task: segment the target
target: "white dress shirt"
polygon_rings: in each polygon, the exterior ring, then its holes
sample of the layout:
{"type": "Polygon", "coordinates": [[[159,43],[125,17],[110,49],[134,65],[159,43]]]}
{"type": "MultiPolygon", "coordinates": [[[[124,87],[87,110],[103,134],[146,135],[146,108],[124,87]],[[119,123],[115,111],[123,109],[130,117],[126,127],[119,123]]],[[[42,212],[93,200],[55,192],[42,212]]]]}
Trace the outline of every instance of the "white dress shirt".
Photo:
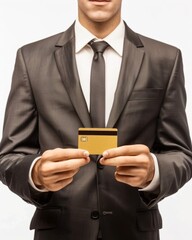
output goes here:
{"type": "MultiPolygon", "coordinates": [[[[88,109],[90,108],[90,80],[91,68],[92,60],[94,53],[92,49],[88,43],[93,39],[106,41],[110,45],[103,54],[105,62],[105,81],[106,87],[105,91],[106,103],[105,109],[106,109],[105,115],[106,123],[107,124],[112,107],[120,71],[123,52],[123,48],[125,32],[125,26],[122,20],[113,32],[103,39],[99,39],[82,26],[78,20],[76,20],[75,27],[75,51],[77,67],[80,81],[82,89],[87,105],[88,109]]],[[[159,185],[159,169],[157,160],[155,155],[151,154],[153,158],[155,166],[155,174],[153,179],[151,183],[146,187],[139,191],[152,191],[156,189],[159,185]]],[[[37,188],[33,183],[31,175],[32,169],[34,165],[40,158],[34,160],[31,166],[29,176],[29,182],[36,190],[41,191],[45,191],[37,188]]]]}
{"type": "MultiPolygon", "coordinates": [[[[123,47],[125,30],[125,26],[122,20],[118,26],[112,33],[102,40],[106,41],[110,46],[105,50],[103,54],[105,61],[105,78],[106,90],[105,88],[106,103],[105,110],[106,108],[105,117],[107,123],[112,106],[115,92],[118,80],[120,70],[123,51],[123,47]]],[[[90,106],[90,78],[92,61],[94,53],[92,48],[87,44],[92,40],[97,38],[92,34],[77,21],[76,22],[75,27],[75,31],[76,57],[77,67],[79,74],[81,86],[87,103],[88,110],[90,106]]]]}

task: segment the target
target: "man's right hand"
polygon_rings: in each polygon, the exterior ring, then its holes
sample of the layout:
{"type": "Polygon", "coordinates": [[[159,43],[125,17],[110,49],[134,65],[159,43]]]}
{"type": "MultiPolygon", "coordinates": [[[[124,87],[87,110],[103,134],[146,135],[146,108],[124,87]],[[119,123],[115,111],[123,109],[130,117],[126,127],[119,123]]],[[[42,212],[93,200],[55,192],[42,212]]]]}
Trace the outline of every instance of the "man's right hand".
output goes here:
{"type": "Polygon", "coordinates": [[[84,166],[90,162],[89,152],[81,149],[64,149],[58,148],[53,150],[48,150],[43,153],[41,157],[35,164],[32,170],[32,179],[35,185],[40,189],[45,189],[49,191],[58,191],[63,188],[70,184],[73,180],[74,175],[79,171],[80,167],[84,166]]]}

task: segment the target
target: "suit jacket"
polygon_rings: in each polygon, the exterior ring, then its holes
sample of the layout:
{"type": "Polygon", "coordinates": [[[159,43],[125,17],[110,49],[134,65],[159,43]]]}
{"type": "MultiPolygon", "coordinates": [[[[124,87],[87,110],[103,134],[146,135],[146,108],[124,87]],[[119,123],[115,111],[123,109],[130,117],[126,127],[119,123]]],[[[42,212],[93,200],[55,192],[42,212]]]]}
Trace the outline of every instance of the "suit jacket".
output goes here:
{"type": "Polygon", "coordinates": [[[26,201],[35,205],[37,209],[31,222],[31,229],[35,229],[35,240],[80,240],[96,240],[99,228],[104,240],[159,240],[159,230],[162,226],[161,216],[158,209],[158,202],[164,198],[176,192],[191,178],[192,170],[192,158],[191,145],[185,111],[186,97],[185,93],[182,60],[180,51],[176,48],[137,34],[126,26],[122,64],[112,108],[107,126],[118,128],[118,145],[137,144],[146,144],[157,157],[160,171],[160,187],[153,193],[141,193],[137,189],[122,183],[117,182],[114,178],[114,167],[101,167],[94,159],[86,166],[81,168],[71,184],[65,188],[55,193],[40,193],[31,188],[28,182],[29,167],[34,159],[47,149],[62,148],[77,148],[77,136],[79,127],[91,127],[90,117],[82,91],[75,61],[74,26],[72,25],[67,31],[37,42],[25,46],[18,50],[12,84],[6,111],[3,136],[0,148],[0,180],[14,192],[26,201]]]}

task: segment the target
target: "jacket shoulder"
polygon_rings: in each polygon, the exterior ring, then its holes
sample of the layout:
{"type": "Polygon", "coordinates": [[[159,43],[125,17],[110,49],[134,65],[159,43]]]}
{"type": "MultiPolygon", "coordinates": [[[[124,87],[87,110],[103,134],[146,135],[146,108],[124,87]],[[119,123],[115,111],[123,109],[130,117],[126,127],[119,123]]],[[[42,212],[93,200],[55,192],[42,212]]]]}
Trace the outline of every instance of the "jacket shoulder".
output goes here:
{"type": "Polygon", "coordinates": [[[53,51],[54,48],[55,50],[55,45],[56,45],[58,41],[65,32],[61,32],[63,33],[59,33],[37,41],[27,44],[21,47],[21,51],[25,54],[39,53],[45,51],[49,51],[47,52],[53,51]]]}
{"type": "Polygon", "coordinates": [[[32,51],[32,52],[36,50],[41,52],[44,50],[50,50],[55,49],[55,47],[64,45],[64,44],[72,38],[74,37],[74,22],[68,29],[63,32],[59,33],[54,35],[37,41],[26,45],[21,48],[24,51],[28,51],[28,52],[32,51]]]}
{"type": "Polygon", "coordinates": [[[138,35],[144,46],[145,50],[148,54],[151,54],[155,56],[164,57],[166,56],[170,58],[175,58],[179,51],[180,52],[181,52],[180,49],[175,46],[172,45],[155,39],[144,36],[140,34],[138,34],[138,35]]]}

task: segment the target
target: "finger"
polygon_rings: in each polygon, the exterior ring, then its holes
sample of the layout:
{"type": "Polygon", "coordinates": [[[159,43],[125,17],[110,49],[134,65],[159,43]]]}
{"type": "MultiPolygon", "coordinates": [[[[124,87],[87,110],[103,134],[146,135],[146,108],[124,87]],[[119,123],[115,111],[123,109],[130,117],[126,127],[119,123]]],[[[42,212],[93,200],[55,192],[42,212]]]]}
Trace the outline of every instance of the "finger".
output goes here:
{"type": "Polygon", "coordinates": [[[49,176],[55,174],[69,171],[73,170],[78,169],[83,166],[89,163],[90,161],[90,159],[89,158],[85,159],[83,158],[79,158],[81,159],[75,159],[67,160],[56,162],[47,162],[41,165],[41,168],[38,170],[40,171],[40,175],[45,176],[49,176]]]}
{"type": "Polygon", "coordinates": [[[108,158],[120,156],[133,156],[137,155],[141,153],[147,153],[149,152],[149,148],[147,146],[140,144],[137,144],[133,145],[129,145],[123,146],[116,148],[109,149],[103,152],[103,156],[104,158],[108,158]]]}
{"type": "Polygon", "coordinates": [[[137,176],[141,177],[139,176],[143,177],[146,177],[147,173],[145,169],[136,167],[118,167],[116,169],[116,173],[119,175],[126,176],[139,177],[137,176]]]}
{"type": "Polygon", "coordinates": [[[64,188],[71,183],[72,183],[73,179],[74,178],[69,178],[64,180],[63,180],[56,182],[55,182],[51,184],[46,185],[45,188],[49,191],[55,192],[60,190],[64,188]]]}
{"type": "Polygon", "coordinates": [[[55,165],[55,171],[58,172],[62,172],[74,170],[79,169],[79,168],[84,166],[88,164],[90,161],[90,159],[69,159],[71,160],[57,162],[55,165]]]}
{"type": "Polygon", "coordinates": [[[71,178],[73,178],[75,174],[78,174],[76,173],[80,170],[79,169],[75,169],[75,170],[68,171],[55,174],[48,176],[44,176],[46,177],[42,176],[41,179],[42,183],[47,186],[61,181],[71,178]]]}
{"type": "Polygon", "coordinates": [[[120,157],[115,157],[107,159],[103,158],[100,161],[100,162],[102,165],[111,166],[117,166],[115,167],[120,166],[140,166],[141,161],[139,156],[118,156],[120,157]]]}
{"type": "Polygon", "coordinates": [[[89,152],[85,150],[81,149],[69,149],[55,148],[57,149],[49,150],[45,151],[42,155],[42,161],[52,161],[56,162],[59,161],[67,160],[75,158],[88,158],[89,156],[89,152]]]}
{"type": "Polygon", "coordinates": [[[133,166],[137,167],[148,168],[150,164],[151,160],[152,159],[150,154],[146,154],[144,153],[134,156],[121,156],[110,158],[102,158],[101,157],[100,162],[102,165],[113,166],[133,166]]]}
{"type": "Polygon", "coordinates": [[[116,171],[115,175],[115,179],[119,182],[127,184],[133,187],[143,188],[144,187],[143,183],[144,181],[142,177],[131,176],[121,175],[119,175],[116,171]]]}

